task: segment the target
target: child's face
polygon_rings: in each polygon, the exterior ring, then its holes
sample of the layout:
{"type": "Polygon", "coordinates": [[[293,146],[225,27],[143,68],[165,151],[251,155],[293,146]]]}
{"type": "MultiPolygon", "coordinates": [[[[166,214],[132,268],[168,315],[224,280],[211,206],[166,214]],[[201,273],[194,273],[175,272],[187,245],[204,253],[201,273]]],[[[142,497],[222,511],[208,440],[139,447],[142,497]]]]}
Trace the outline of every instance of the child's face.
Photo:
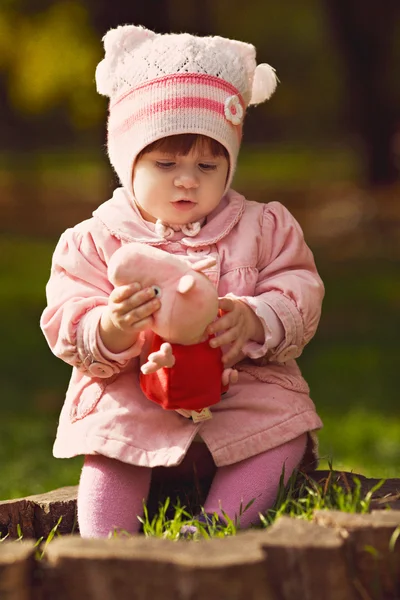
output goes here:
{"type": "Polygon", "coordinates": [[[187,156],[174,154],[156,149],[144,154],[138,159],[133,172],[133,190],[137,205],[144,219],[154,223],[159,219],[167,223],[181,225],[201,220],[217,207],[221,199],[225,189],[228,172],[228,160],[223,156],[214,156],[205,148],[199,148],[195,146],[187,156]]]}

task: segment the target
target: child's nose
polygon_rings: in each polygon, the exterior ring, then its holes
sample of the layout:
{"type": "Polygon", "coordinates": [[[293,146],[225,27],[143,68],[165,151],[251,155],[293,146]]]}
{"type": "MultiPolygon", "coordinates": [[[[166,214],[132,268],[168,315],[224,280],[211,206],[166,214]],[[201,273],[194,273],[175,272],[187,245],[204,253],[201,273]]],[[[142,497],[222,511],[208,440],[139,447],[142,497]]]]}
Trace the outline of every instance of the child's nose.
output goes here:
{"type": "Polygon", "coordinates": [[[178,173],[176,177],[174,182],[176,187],[182,187],[186,189],[194,188],[198,188],[199,182],[197,176],[195,172],[191,170],[185,170],[178,173]]]}

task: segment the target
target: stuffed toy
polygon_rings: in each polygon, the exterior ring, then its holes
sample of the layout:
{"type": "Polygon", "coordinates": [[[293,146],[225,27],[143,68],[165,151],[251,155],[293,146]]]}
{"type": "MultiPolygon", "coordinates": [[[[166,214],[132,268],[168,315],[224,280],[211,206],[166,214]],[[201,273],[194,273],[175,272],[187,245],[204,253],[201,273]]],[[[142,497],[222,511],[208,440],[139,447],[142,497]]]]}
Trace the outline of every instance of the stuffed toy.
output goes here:
{"type": "Polygon", "coordinates": [[[223,393],[227,391],[229,384],[237,381],[238,375],[235,369],[224,369],[221,348],[212,348],[209,344],[210,337],[206,332],[207,327],[218,316],[218,297],[216,288],[203,272],[217,263],[213,257],[207,257],[192,264],[184,258],[147,245],[133,242],[124,245],[113,254],[108,267],[108,276],[114,287],[139,282],[143,288],[153,287],[161,303],[160,309],[153,314],[151,327],[153,334],[150,346],[145,349],[142,359],[140,379],[141,388],[147,398],[157,403],[167,410],[176,410],[183,415],[197,421],[212,418],[208,407],[219,402],[223,393]]]}

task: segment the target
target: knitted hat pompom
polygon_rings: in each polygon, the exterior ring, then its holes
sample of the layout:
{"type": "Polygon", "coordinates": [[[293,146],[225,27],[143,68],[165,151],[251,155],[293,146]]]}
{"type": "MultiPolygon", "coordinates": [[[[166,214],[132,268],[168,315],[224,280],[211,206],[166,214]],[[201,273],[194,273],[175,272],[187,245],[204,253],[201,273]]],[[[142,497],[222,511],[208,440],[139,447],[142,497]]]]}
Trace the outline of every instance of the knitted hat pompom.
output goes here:
{"type": "Polygon", "coordinates": [[[277,86],[277,77],[274,69],[269,64],[261,63],[255,68],[251,98],[249,104],[253,105],[261,103],[270,98],[274,92],[277,86]]]}

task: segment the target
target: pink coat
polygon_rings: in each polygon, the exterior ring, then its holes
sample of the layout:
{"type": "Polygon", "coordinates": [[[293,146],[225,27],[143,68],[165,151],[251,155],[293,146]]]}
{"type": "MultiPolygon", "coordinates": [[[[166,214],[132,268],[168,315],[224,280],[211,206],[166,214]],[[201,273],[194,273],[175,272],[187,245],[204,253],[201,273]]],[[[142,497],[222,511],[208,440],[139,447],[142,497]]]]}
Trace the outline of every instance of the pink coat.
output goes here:
{"type": "Polygon", "coordinates": [[[100,206],[91,218],[68,230],[62,235],[54,253],[47,293],[48,305],[41,318],[41,327],[54,354],[74,367],[61,414],[53,454],[61,458],[98,453],[140,466],[172,466],[180,463],[193,439],[200,435],[210,450],[217,466],[230,464],[267,450],[323,426],[309,395],[309,389],[295,361],[314,334],[319,321],[324,290],[310,250],[305,243],[300,226],[280,203],[261,204],[249,201],[232,190],[226,195],[196,237],[185,237],[180,231],[167,241],[155,233],[154,225],[143,220],[124,188],[118,188],[111,199],[100,206]],[[217,264],[206,273],[217,287],[220,296],[232,293],[246,301],[263,321],[267,338],[264,345],[251,342],[243,348],[246,358],[238,364],[239,379],[212,409],[213,419],[196,424],[173,411],[167,411],[145,398],[139,386],[139,357],[146,335],[142,334],[134,346],[120,354],[112,354],[102,344],[98,334],[98,324],[112,287],[107,278],[107,265],[114,252],[123,244],[132,241],[150,244],[172,253],[189,257],[194,262],[208,253],[217,258],[217,264]],[[272,308],[282,322],[285,332],[285,340],[272,351],[268,349],[268,330],[264,318],[272,308]]]}

